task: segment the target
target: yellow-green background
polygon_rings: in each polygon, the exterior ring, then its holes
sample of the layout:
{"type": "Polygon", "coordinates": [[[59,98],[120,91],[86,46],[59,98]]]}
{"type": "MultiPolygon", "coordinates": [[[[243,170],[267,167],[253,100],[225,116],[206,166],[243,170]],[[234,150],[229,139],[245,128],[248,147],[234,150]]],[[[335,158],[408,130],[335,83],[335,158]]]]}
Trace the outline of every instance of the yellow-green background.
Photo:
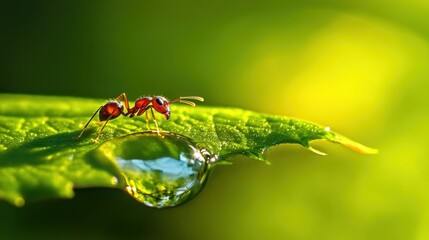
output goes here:
{"type": "Polygon", "coordinates": [[[362,156],[335,145],[318,143],[318,147],[331,154],[325,157],[317,156],[297,146],[281,146],[269,149],[267,156],[272,162],[271,166],[238,156],[234,165],[216,168],[205,188],[197,198],[179,208],[160,210],[147,208],[119,191],[99,189],[78,190],[75,199],[31,203],[23,208],[15,208],[4,202],[0,202],[0,239],[132,239],[267,239],[429,239],[429,218],[428,163],[426,153],[428,147],[429,85],[429,0],[413,0],[241,1],[0,1],[0,91],[4,93],[19,93],[75,96],[108,99],[125,91],[132,100],[141,95],[162,94],[172,98],[184,95],[199,95],[206,98],[204,105],[241,107],[255,111],[301,118],[317,122],[380,150],[377,156],[362,156]]]}

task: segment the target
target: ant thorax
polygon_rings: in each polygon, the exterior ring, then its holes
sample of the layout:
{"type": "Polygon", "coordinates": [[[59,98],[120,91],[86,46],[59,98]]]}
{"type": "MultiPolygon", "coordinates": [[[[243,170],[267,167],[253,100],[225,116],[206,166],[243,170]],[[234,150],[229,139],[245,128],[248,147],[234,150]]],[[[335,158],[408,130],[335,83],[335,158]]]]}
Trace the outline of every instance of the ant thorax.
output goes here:
{"type": "Polygon", "coordinates": [[[152,97],[143,97],[145,98],[140,98],[135,101],[135,104],[133,108],[138,109],[144,108],[149,105],[152,101],[152,97]]]}

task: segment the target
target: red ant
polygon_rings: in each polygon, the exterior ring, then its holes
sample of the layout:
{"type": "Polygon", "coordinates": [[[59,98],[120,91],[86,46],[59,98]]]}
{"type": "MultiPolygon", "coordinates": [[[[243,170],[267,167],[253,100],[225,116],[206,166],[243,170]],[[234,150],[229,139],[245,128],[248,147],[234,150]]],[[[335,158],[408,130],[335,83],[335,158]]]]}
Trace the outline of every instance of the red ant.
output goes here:
{"type": "Polygon", "coordinates": [[[177,102],[183,103],[194,107],[197,105],[193,102],[188,100],[194,100],[203,102],[205,100],[201,97],[193,96],[180,97],[172,101],[170,101],[165,98],[161,96],[154,96],[153,98],[148,96],[140,98],[135,101],[134,107],[130,108],[128,100],[125,93],[123,93],[114,100],[110,101],[104,105],[99,107],[92,116],[89,120],[84,127],[82,131],[77,138],[81,137],[89,124],[97,113],[99,111],[99,121],[106,121],[101,128],[95,140],[93,141],[97,141],[106,125],[109,121],[118,117],[121,115],[128,116],[132,118],[136,116],[140,116],[144,113],[146,114],[146,118],[147,128],[150,129],[149,126],[148,110],[150,109],[153,121],[154,121],[158,133],[159,135],[159,128],[154,114],[153,109],[158,112],[162,114],[169,120],[170,116],[170,105],[177,102]],[[127,112],[124,112],[124,107],[121,101],[123,100],[126,108],[127,112]]]}

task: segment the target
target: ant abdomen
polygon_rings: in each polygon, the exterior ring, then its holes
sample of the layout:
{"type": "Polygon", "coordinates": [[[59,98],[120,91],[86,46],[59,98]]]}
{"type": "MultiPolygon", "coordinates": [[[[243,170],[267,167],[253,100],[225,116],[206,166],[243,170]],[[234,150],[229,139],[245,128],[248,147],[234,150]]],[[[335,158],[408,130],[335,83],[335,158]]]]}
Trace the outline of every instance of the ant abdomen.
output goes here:
{"type": "Polygon", "coordinates": [[[101,121],[105,121],[108,119],[110,120],[116,118],[122,114],[123,114],[123,110],[124,108],[122,104],[122,103],[116,101],[112,101],[107,103],[100,109],[99,116],[99,120],[101,121]]]}

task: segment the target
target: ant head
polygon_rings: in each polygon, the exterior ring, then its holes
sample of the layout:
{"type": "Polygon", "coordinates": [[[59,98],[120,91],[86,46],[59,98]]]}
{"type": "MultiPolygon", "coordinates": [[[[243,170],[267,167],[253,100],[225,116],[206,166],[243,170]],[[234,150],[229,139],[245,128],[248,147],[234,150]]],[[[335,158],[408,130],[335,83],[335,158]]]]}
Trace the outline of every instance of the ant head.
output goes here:
{"type": "Polygon", "coordinates": [[[196,104],[189,100],[204,101],[204,99],[200,97],[194,96],[181,97],[170,102],[165,98],[161,96],[154,96],[152,100],[152,105],[155,110],[165,116],[168,121],[170,117],[170,105],[174,103],[178,102],[189,105],[194,107],[196,104]]]}
{"type": "Polygon", "coordinates": [[[152,100],[152,105],[155,110],[165,116],[167,120],[170,118],[170,102],[165,98],[161,96],[155,96],[152,100]]]}

